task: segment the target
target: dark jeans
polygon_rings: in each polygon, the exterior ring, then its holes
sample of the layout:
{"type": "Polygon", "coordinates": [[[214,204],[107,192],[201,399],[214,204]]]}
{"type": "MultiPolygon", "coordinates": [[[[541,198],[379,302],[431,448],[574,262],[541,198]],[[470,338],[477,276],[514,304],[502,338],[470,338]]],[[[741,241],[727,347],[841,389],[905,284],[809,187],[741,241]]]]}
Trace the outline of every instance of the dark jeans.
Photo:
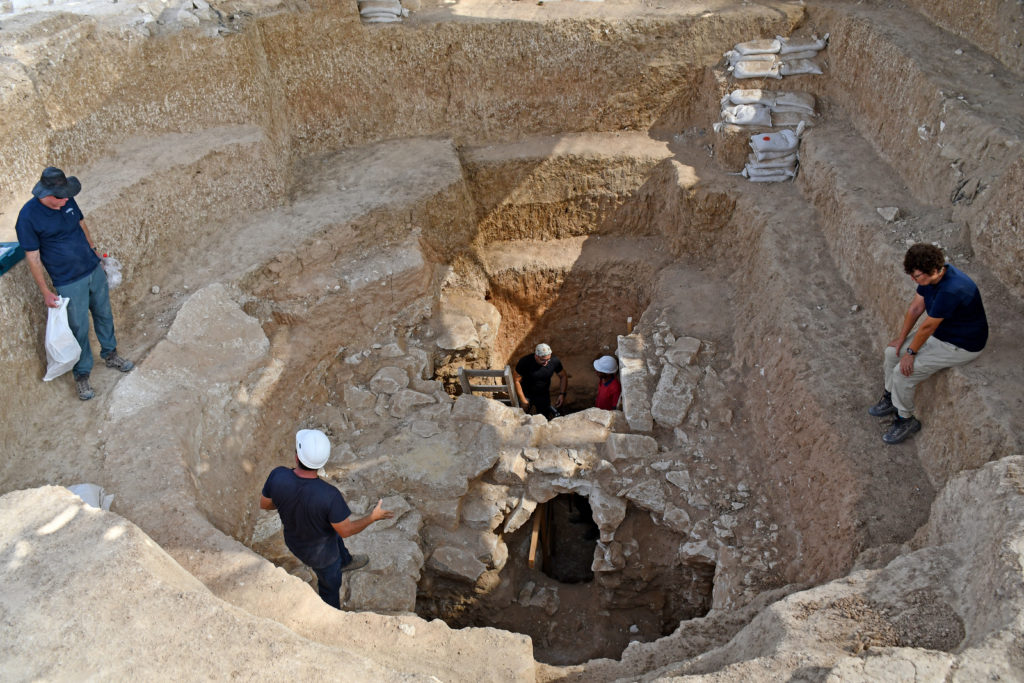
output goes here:
{"type": "Polygon", "coordinates": [[[91,274],[71,283],[55,287],[59,295],[70,299],[67,309],[69,326],[82,350],[81,357],[72,369],[75,377],[89,375],[94,363],[93,356],[89,341],[89,315],[91,311],[94,329],[101,348],[101,357],[105,358],[117,348],[107,278],[102,268],[99,264],[91,274]]]}
{"type": "Polygon", "coordinates": [[[544,415],[546,419],[550,420],[559,415],[558,411],[551,405],[550,394],[546,392],[535,395],[525,394],[530,406],[530,408],[538,414],[544,415]]]}
{"type": "Polygon", "coordinates": [[[346,547],[342,538],[338,535],[337,539],[339,550],[339,559],[325,568],[312,568],[317,578],[317,587],[318,593],[323,601],[334,608],[340,609],[340,589],[342,581],[342,569],[352,561],[352,557],[346,547]]]}

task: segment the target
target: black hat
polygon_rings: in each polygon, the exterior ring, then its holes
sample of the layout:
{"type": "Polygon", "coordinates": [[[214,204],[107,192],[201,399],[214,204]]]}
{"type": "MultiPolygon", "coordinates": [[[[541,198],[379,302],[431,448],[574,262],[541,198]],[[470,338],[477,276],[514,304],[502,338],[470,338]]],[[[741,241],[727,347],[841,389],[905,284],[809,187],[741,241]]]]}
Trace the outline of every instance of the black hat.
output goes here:
{"type": "Polygon", "coordinates": [[[72,198],[81,191],[81,184],[77,177],[66,177],[61,169],[54,167],[47,167],[42,173],[40,180],[33,188],[32,193],[36,198],[43,198],[49,196],[60,198],[72,198]]]}

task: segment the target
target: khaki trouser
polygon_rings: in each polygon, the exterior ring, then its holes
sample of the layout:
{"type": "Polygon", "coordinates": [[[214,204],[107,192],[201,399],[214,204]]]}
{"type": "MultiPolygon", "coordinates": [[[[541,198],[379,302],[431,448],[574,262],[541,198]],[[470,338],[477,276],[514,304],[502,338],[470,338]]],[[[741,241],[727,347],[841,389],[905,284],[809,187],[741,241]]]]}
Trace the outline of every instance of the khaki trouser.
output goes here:
{"type": "MultiPolygon", "coordinates": [[[[900,417],[906,418],[914,415],[914,394],[916,386],[921,382],[942,369],[965,364],[977,358],[981,352],[971,352],[944,341],[929,337],[919,350],[915,358],[913,372],[909,377],[903,375],[899,367],[899,357],[895,347],[887,346],[884,355],[885,390],[892,393],[892,403],[897,409],[900,417]]],[[[912,338],[903,345],[901,350],[903,354],[911,342],[912,338]]]]}

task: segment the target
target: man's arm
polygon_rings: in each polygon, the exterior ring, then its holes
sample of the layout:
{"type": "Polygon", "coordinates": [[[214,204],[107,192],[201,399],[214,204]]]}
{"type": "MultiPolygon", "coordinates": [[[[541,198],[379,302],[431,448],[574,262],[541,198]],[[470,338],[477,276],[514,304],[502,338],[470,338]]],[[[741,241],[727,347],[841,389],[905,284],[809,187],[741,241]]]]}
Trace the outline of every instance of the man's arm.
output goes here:
{"type": "MultiPolygon", "coordinates": [[[[916,354],[921,348],[942,322],[943,318],[933,318],[927,315],[908,346],[908,350],[912,350],[916,354]]],[[[915,355],[907,352],[900,360],[900,365],[901,373],[905,376],[910,376],[913,370],[915,355]]]]}
{"type": "Polygon", "coordinates": [[[29,266],[31,274],[44,298],[45,303],[47,307],[57,307],[59,304],[59,296],[50,289],[47,283],[46,278],[39,251],[25,251],[26,260],[29,266]]]}
{"type": "Polygon", "coordinates": [[[559,395],[554,403],[555,407],[561,407],[567,391],[567,386],[568,380],[566,371],[563,367],[559,372],[560,384],[559,395]]]}
{"type": "Polygon", "coordinates": [[[514,368],[512,372],[512,377],[515,390],[519,399],[520,405],[524,407],[530,403],[526,398],[521,385],[521,376],[514,368]]]}
{"type": "Polygon", "coordinates": [[[382,501],[380,498],[372,512],[368,515],[359,519],[353,520],[351,516],[340,522],[331,525],[342,538],[347,538],[361,532],[371,524],[376,521],[393,517],[395,513],[382,509],[382,501]]]}
{"type": "Polygon", "coordinates": [[[260,496],[259,505],[261,509],[266,510],[275,510],[276,506],[271,499],[266,497],[261,494],[260,496]]]}
{"type": "Polygon", "coordinates": [[[87,241],[91,248],[96,252],[97,248],[93,240],[84,220],[81,220],[79,223],[82,230],[86,237],[87,241]]]}
{"type": "Polygon", "coordinates": [[[894,347],[899,351],[902,347],[904,342],[919,318],[925,311],[925,303],[923,297],[916,293],[906,312],[899,336],[888,345],[894,347]]]}

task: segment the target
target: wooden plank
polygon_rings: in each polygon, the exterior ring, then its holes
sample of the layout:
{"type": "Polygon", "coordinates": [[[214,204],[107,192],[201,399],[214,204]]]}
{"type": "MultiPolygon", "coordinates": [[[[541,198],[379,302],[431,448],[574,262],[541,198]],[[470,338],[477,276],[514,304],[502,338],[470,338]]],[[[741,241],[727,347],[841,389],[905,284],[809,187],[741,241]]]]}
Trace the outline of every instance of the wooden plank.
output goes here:
{"type": "Polygon", "coordinates": [[[460,368],[460,371],[464,371],[467,376],[471,378],[476,377],[502,377],[504,374],[504,370],[478,369],[474,369],[460,368]]]}
{"type": "Polygon", "coordinates": [[[545,504],[540,503],[534,513],[533,521],[528,559],[528,568],[535,568],[535,563],[536,555],[540,533],[541,523],[545,513],[545,504]]]}
{"type": "Polygon", "coordinates": [[[511,369],[509,365],[506,365],[502,371],[506,384],[508,388],[509,400],[510,405],[515,408],[519,408],[520,406],[517,392],[515,390],[515,386],[513,381],[511,369]]]}

